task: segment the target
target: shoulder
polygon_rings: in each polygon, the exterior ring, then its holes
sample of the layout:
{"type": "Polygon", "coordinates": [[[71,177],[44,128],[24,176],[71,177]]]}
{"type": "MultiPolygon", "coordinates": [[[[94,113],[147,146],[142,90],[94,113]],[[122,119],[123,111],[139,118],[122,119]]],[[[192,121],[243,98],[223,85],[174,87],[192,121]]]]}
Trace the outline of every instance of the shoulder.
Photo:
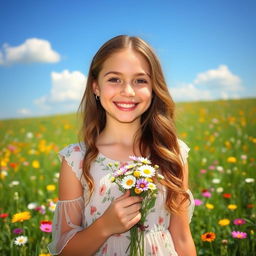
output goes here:
{"type": "Polygon", "coordinates": [[[75,174],[78,179],[81,179],[82,173],[82,166],[83,160],[85,153],[85,147],[84,143],[80,142],[79,143],[71,144],[67,146],[57,153],[60,159],[60,160],[65,159],[67,163],[75,174]]]}
{"type": "Polygon", "coordinates": [[[186,143],[180,139],[178,139],[178,143],[180,150],[180,154],[183,162],[186,163],[188,157],[188,153],[190,150],[190,149],[186,143]]]}

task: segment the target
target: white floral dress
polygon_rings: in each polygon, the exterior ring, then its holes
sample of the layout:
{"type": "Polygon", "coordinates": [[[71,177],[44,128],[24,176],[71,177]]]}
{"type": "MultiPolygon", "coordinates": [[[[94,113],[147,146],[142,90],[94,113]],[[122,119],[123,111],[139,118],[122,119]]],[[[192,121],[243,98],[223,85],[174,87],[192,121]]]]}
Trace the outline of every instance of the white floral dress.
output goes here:
{"type": "MultiPolygon", "coordinates": [[[[82,174],[82,162],[85,151],[84,143],[77,143],[68,146],[58,153],[61,159],[63,156],[83,186],[83,196],[77,198],[73,200],[58,201],[54,215],[53,226],[52,241],[48,246],[50,253],[54,255],[59,254],[73,236],[78,232],[89,226],[104,213],[114,199],[122,195],[115,183],[111,183],[109,178],[111,171],[107,168],[107,164],[117,162],[99,153],[97,157],[91,166],[91,174],[94,180],[95,189],[89,202],[88,202],[88,188],[85,180],[82,174]],[[69,227],[62,230],[63,223],[69,227]]],[[[149,214],[145,226],[149,225],[145,232],[145,255],[170,256],[177,256],[174,246],[171,234],[168,230],[170,219],[170,215],[164,207],[165,203],[166,194],[164,190],[159,190],[155,206],[149,214]]],[[[130,255],[126,250],[129,244],[129,231],[124,233],[111,236],[105,242],[95,255],[122,256],[130,255]]],[[[187,162],[189,148],[183,141],[179,140],[179,144],[181,151],[181,158],[183,162],[187,162]]],[[[191,220],[194,208],[194,202],[192,193],[188,189],[191,201],[188,211],[189,217],[189,222],[191,220]]]]}

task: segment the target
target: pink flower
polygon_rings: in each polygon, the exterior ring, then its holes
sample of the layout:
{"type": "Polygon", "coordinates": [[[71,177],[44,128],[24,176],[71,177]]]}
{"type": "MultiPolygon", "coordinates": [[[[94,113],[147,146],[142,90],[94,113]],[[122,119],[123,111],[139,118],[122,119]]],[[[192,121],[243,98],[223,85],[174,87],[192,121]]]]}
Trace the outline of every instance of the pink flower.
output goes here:
{"type": "Polygon", "coordinates": [[[206,192],[202,192],[202,196],[209,198],[211,197],[211,193],[208,191],[204,191],[206,192]]]}
{"type": "Polygon", "coordinates": [[[203,174],[207,172],[205,169],[201,169],[200,172],[200,173],[204,173],[203,174]]]}
{"type": "Polygon", "coordinates": [[[247,233],[238,231],[232,231],[232,237],[234,238],[243,239],[247,238],[247,233]]]}
{"type": "Polygon", "coordinates": [[[98,209],[94,206],[91,206],[90,213],[92,216],[97,210],[98,209]]]}
{"type": "Polygon", "coordinates": [[[194,199],[195,205],[198,206],[203,204],[203,202],[199,199],[194,199]]]}
{"type": "Polygon", "coordinates": [[[152,253],[153,255],[157,255],[158,249],[159,248],[155,245],[152,245],[152,253]]]}
{"type": "Polygon", "coordinates": [[[213,165],[212,165],[207,168],[210,170],[215,170],[215,166],[213,165]]]}
{"type": "Polygon", "coordinates": [[[163,224],[164,220],[164,218],[160,216],[159,216],[158,220],[158,224],[161,225],[163,224]]]}
{"type": "Polygon", "coordinates": [[[238,218],[236,219],[232,222],[236,225],[241,225],[246,223],[246,221],[245,220],[241,218],[238,218]]]}
{"type": "Polygon", "coordinates": [[[100,185],[99,192],[100,196],[103,196],[105,194],[106,190],[106,186],[104,183],[101,187],[100,185]]]}
{"type": "Polygon", "coordinates": [[[102,254],[106,254],[107,253],[107,249],[108,245],[107,243],[103,248],[102,250],[102,254]]]}
{"type": "Polygon", "coordinates": [[[82,169],[83,167],[83,161],[82,159],[79,163],[79,169],[82,169]]]}
{"type": "Polygon", "coordinates": [[[13,233],[18,235],[23,233],[24,232],[23,229],[19,228],[16,228],[12,231],[13,233]]]}
{"type": "Polygon", "coordinates": [[[143,191],[148,190],[148,185],[149,183],[146,179],[142,178],[138,180],[137,179],[136,188],[142,189],[143,191]]]}
{"type": "Polygon", "coordinates": [[[49,233],[52,232],[52,224],[46,224],[42,223],[40,226],[40,229],[41,231],[49,233]]]}
{"type": "Polygon", "coordinates": [[[81,150],[79,146],[74,146],[73,149],[75,152],[80,152],[81,150]]]}

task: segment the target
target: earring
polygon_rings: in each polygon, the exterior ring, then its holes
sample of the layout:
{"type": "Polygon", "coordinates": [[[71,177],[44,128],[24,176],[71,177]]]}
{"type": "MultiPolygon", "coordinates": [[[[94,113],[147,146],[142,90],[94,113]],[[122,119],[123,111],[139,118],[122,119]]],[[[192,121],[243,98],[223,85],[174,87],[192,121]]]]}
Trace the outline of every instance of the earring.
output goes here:
{"type": "Polygon", "coordinates": [[[99,97],[100,96],[96,95],[95,96],[96,101],[99,101],[99,97]]]}

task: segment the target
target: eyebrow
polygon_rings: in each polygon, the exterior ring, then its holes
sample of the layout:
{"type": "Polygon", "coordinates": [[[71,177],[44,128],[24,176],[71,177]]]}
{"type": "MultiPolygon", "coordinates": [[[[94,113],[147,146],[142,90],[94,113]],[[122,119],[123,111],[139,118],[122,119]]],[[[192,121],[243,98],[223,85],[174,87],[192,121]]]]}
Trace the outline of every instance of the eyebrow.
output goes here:
{"type": "MultiPolygon", "coordinates": [[[[104,77],[112,73],[112,74],[121,75],[123,74],[120,72],[114,71],[110,71],[106,73],[105,73],[103,77],[104,77]]],[[[151,75],[147,73],[136,73],[135,76],[146,75],[150,77],[151,79],[151,75]]]]}

